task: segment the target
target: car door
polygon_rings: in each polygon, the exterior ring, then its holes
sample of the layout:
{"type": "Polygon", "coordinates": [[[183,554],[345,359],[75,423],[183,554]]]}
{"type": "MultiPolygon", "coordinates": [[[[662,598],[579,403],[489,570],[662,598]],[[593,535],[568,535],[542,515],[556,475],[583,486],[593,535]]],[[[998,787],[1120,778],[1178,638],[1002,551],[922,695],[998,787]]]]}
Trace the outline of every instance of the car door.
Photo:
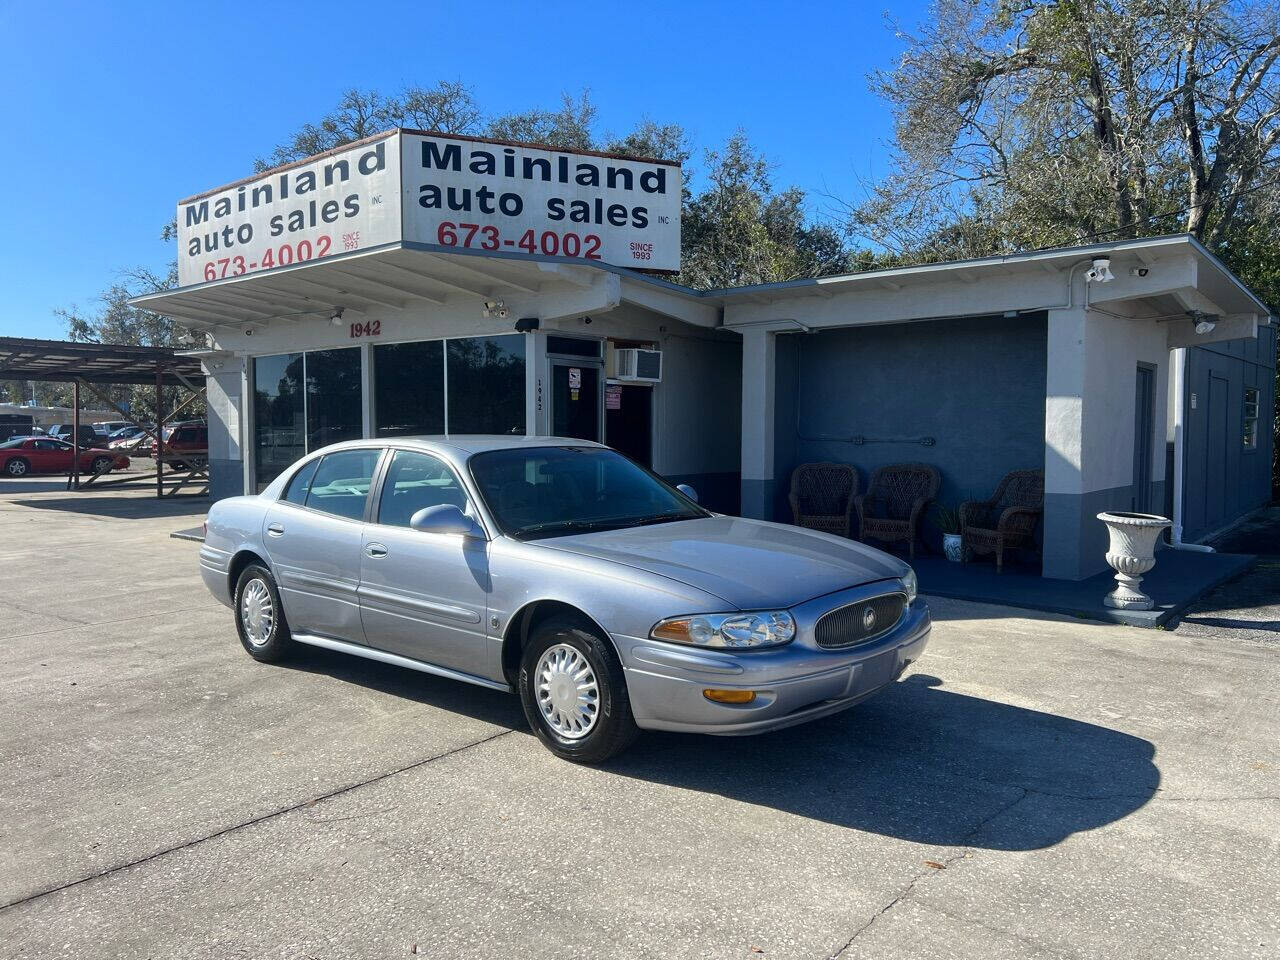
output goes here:
{"type": "Polygon", "coordinates": [[[70,472],[72,465],[74,448],[69,444],[55,440],[42,439],[30,441],[31,447],[31,459],[33,471],[42,473],[65,472],[70,472]]]}
{"type": "Polygon", "coordinates": [[[283,496],[266,510],[262,539],[272,563],[291,630],[360,644],[364,642],[357,591],[366,507],[381,448],[339,450],[307,463],[291,478],[283,496]]]}
{"type": "Polygon", "coordinates": [[[409,526],[410,519],[419,509],[449,503],[467,512],[470,501],[455,472],[443,460],[427,453],[400,449],[391,452],[372,521],[364,530],[359,593],[366,641],[370,646],[472,675],[501,680],[500,643],[489,636],[486,625],[490,587],[487,540],[418,531],[409,526]]]}

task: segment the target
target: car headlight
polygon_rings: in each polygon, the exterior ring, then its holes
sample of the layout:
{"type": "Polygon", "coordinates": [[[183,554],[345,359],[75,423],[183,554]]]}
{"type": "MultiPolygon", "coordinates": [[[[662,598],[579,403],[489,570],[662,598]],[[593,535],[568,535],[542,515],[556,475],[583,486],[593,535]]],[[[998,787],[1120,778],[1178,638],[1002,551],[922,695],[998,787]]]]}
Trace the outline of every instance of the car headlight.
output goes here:
{"type": "Polygon", "coordinates": [[[914,601],[918,594],[918,581],[914,570],[909,567],[906,573],[901,579],[907,598],[908,605],[914,601]]]}
{"type": "Polygon", "coordinates": [[[722,648],[755,648],[781,645],[790,642],[796,634],[795,621],[787,611],[764,611],[693,615],[666,619],[655,625],[649,635],[654,639],[695,646],[722,648]]]}

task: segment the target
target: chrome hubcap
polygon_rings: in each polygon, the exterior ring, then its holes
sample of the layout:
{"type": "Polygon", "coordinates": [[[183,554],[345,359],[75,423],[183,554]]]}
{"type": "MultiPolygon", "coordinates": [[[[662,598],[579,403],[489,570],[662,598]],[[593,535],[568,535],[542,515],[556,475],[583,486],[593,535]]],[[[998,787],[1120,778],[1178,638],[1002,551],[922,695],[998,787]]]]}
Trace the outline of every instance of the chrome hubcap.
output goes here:
{"type": "Polygon", "coordinates": [[[13,461],[9,466],[9,473],[16,475],[23,475],[26,471],[26,464],[20,461],[13,461]]]}
{"type": "Polygon", "coordinates": [[[269,639],[274,622],[274,609],[271,596],[264,582],[255,578],[247,584],[242,593],[240,612],[243,626],[250,643],[256,646],[262,646],[269,639]]]}
{"type": "Polygon", "coordinates": [[[541,654],[535,670],[537,701],[543,717],[552,730],[564,739],[575,740],[584,737],[591,732],[598,718],[599,692],[596,677],[588,661],[576,648],[566,644],[556,644],[541,654]]]}

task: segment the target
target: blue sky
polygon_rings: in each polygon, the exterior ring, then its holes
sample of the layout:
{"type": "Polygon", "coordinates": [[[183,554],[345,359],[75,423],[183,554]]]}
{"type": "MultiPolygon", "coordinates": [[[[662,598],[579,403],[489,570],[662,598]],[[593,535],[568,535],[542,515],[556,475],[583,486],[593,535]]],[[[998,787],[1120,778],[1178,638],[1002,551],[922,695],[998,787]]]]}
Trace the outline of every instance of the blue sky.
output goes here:
{"type": "MultiPolygon", "coordinates": [[[[867,71],[891,63],[900,48],[882,7],[849,3],[613,4],[430,2],[396,4],[310,3],[67,3],[0,0],[0,89],[6,92],[0,202],[0,335],[61,338],[66,332],[54,309],[76,305],[88,309],[126,266],[165,267],[174,252],[158,235],[180,198],[252,173],[252,163],[301,124],[319,119],[350,86],[391,91],[411,83],[459,80],[470,86],[486,113],[557,105],[561,92],[590,88],[604,130],[624,132],[643,117],[685,125],[699,149],[720,144],[740,126],[775,165],[775,183],[843,197],[859,196],[859,182],[881,174],[891,125],[886,107],[867,91],[867,71]]],[[[888,14],[910,28],[925,14],[921,1],[893,2],[888,14]]]]}

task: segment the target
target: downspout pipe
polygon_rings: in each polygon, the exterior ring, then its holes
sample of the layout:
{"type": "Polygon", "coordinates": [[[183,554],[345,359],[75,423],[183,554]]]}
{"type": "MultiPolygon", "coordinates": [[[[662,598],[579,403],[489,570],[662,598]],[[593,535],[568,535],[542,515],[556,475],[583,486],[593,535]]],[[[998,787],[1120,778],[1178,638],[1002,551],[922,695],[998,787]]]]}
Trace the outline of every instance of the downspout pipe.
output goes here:
{"type": "Polygon", "coordinates": [[[1205,553],[1215,553],[1214,548],[1201,544],[1182,542],[1185,492],[1184,474],[1185,460],[1186,375],[1186,347],[1180,347],[1173,351],[1172,373],[1174,378],[1174,416],[1173,515],[1168,546],[1174,549],[1205,553]]]}

